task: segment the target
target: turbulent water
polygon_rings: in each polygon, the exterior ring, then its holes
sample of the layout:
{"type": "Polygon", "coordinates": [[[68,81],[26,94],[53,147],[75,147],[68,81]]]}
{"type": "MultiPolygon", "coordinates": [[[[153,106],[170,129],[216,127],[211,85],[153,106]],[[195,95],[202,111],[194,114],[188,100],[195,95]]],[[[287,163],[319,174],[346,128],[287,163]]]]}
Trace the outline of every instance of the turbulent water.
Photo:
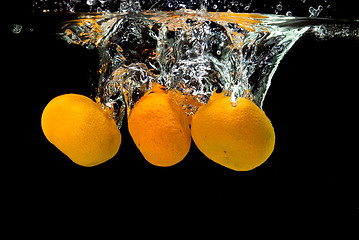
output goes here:
{"type": "Polygon", "coordinates": [[[97,100],[105,106],[114,109],[114,114],[120,126],[126,110],[129,114],[136,101],[156,83],[160,83],[168,90],[175,90],[187,98],[195,100],[198,104],[188,104],[187,100],[177,104],[187,110],[187,114],[193,114],[199,104],[205,104],[214,91],[220,92],[224,91],[230,96],[234,105],[238,97],[247,97],[261,107],[271,82],[272,77],[279,63],[285,54],[298,39],[304,34],[312,34],[322,39],[340,36],[359,37],[359,31],[358,22],[354,21],[350,24],[338,22],[333,23],[330,19],[319,19],[243,13],[195,11],[182,9],[175,11],[149,11],[118,13],[110,13],[79,15],[77,20],[67,22],[63,27],[62,38],[70,43],[82,45],[88,48],[98,48],[100,59],[99,71],[100,75],[97,100]]]}

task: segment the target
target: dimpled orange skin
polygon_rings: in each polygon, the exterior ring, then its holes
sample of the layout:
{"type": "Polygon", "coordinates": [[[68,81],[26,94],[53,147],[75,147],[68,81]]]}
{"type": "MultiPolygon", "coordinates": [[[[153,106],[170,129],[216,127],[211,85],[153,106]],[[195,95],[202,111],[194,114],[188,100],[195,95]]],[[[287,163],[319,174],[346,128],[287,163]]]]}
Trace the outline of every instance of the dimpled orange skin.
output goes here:
{"type": "Polygon", "coordinates": [[[174,103],[169,95],[157,89],[153,92],[149,94],[146,94],[139,100],[131,111],[128,121],[128,125],[129,131],[136,145],[146,160],[152,164],[158,166],[167,167],[178,163],[186,156],[190,148],[191,140],[189,125],[184,112],[174,103]]]}
{"type": "Polygon", "coordinates": [[[197,147],[211,160],[228,168],[238,171],[247,171],[257,167],[266,161],[274,150],[275,138],[274,130],[270,121],[262,110],[250,100],[243,98],[238,98],[236,107],[232,106],[229,96],[217,95],[211,98],[209,102],[198,110],[193,116],[191,128],[192,137],[197,147]]]}
{"type": "Polygon", "coordinates": [[[48,103],[43,112],[41,120],[42,129],[47,139],[74,162],[80,165],[88,167],[100,164],[112,158],[117,152],[121,143],[121,135],[114,121],[104,109],[98,104],[93,101],[88,97],[76,94],[65,94],[54,98],[48,103]]]}

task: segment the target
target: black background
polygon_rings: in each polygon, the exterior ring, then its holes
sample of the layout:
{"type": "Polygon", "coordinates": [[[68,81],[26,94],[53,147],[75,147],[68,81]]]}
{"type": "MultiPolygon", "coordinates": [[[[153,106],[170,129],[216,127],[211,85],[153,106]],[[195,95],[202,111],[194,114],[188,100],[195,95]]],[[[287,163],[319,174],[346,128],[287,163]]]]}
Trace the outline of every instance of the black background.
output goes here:
{"type": "Polygon", "coordinates": [[[68,203],[87,213],[95,206],[111,211],[116,210],[133,212],[131,221],[151,221],[151,217],[162,215],[166,220],[173,216],[195,222],[201,217],[226,225],[230,217],[248,219],[260,227],[276,219],[287,226],[304,229],[311,224],[349,222],[348,228],[358,220],[359,211],[358,186],[358,134],[357,93],[359,40],[338,39],[319,41],[311,37],[304,37],[298,41],[283,59],[274,76],[263,108],[273,125],[276,133],[276,145],[272,156],[261,166],[249,172],[236,172],[220,166],[206,158],[192,142],[191,150],[183,161],[173,167],[163,168],[153,166],[146,161],[136,147],[128,132],[126,118],[121,129],[122,143],[118,154],[106,163],[91,168],[87,168],[76,165],[47,141],[42,132],[40,121],[43,109],[51,99],[61,94],[74,93],[93,96],[96,83],[98,60],[97,52],[73,45],[68,45],[55,34],[60,31],[61,22],[70,16],[50,16],[33,16],[26,21],[22,20],[23,29],[18,35],[11,32],[13,22],[8,24],[5,29],[7,43],[3,45],[5,63],[2,76],[3,136],[5,142],[1,169],[4,180],[2,184],[7,199],[29,215],[36,213],[38,208],[49,206],[50,215],[63,213],[58,207],[68,203]],[[294,220],[304,219],[303,225],[295,225],[294,220]],[[108,208],[110,202],[117,206],[108,208]]]}

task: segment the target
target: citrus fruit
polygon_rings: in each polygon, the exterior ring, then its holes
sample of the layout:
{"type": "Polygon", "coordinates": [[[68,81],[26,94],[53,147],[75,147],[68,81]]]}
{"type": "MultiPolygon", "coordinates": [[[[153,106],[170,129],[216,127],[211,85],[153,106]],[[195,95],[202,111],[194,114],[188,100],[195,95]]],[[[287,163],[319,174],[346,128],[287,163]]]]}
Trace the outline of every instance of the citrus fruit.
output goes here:
{"type": "Polygon", "coordinates": [[[187,154],[190,148],[191,140],[190,128],[185,114],[172,100],[172,98],[164,91],[157,87],[154,90],[147,93],[137,102],[132,110],[128,119],[128,125],[129,131],[136,145],[146,160],[152,164],[158,166],[171,166],[181,161],[187,154]]]}
{"type": "Polygon", "coordinates": [[[232,105],[229,96],[214,94],[207,104],[199,108],[192,118],[191,132],[193,140],[199,149],[210,159],[228,168],[238,171],[246,171],[255,168],[265,162],[274,150],[275,138],[274,130],[270,121],[262,110],[254,103],[248,99],[238,97],[236,106],[232,105]]]}
{"type": "Polygon", "coordinates": [[[41,121],[43,131],[47,139],[74,162],[83,166],[95,166],[108,160],[114,156],[117,152],[121,143],[121,135],[114,121],[106,111],[99,105],[86,96],[74,94],[66,94],[53,98],[47,105],[43,111],[41,121]]]}

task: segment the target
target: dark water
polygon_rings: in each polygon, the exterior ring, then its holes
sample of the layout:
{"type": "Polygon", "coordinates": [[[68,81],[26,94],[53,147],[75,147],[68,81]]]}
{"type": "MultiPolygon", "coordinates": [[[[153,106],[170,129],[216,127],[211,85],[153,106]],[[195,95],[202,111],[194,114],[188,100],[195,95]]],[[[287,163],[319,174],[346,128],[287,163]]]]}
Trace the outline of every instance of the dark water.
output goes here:
{"type": "MultiPolygon", "coordinates": [[[[358,172],[356,156],[356,137],[359,132],[357,114],[357,90],[356,81],[358,74],[356,57],[359,53],[357,38],[335,36],[324,41],[311,34],[303,35],[284,56],[275,73],[262,107],[273,124],[276,134],[276,145],[272,156],[261,166],[250,172],[235,172],[219,166],[208,159],[192,144],[190,152],[182,162],[170,168],[158,168],[147,163],[135,146],[127,130],[126,115],[121,128],[122,144],[116,157],[95,168],[84,168],[74,164],[46,140],[41,130],[40,121],[42,110],[53,97],[67,93],[77,93],[95,97],[97,93],[99,57],[97,50],[67,43],[56,34],[62,31],[62,22],[73,19],[73,15],[35,15],[27,21],[21,22],[22,30],[16,34],[12,32],[14,25],[8,25],[4,47],[5,72],[10,74],[3,75],[3,100],[6,113],[4,126],[12,130],[10,135],[5,135],[7,141],[5,147],[10,158],[5,160],[2,169],[6,177],[2,184],[9,204],[18,201],[16,210],[30,215],[45,207],[44,203],[59,201],[79,206],[75,199],[87,199],[86,206],[93,206],[89,199],[112,199],[119,210],[131,207],[136,215],[156,215],[169,218],[174,216],[191,216],[195,211],[197,218],[210,218],[217,214],[223,219],[235,216],[242,216],[272,220],[272,216],[288,220],[284,225],[289,229],[306,231],[291,224],[296,219],[307,219],[307,224],[329,223],[334,225],[345,222],[348,229],[358,218],[359,208],[357,195],[358,183],[358,172]],[[179,206],[185,206],[191,211],[179,211],[179,206]]],[[[60,211],[53,211],[57,215],[67,214],[60,211]]]]}

